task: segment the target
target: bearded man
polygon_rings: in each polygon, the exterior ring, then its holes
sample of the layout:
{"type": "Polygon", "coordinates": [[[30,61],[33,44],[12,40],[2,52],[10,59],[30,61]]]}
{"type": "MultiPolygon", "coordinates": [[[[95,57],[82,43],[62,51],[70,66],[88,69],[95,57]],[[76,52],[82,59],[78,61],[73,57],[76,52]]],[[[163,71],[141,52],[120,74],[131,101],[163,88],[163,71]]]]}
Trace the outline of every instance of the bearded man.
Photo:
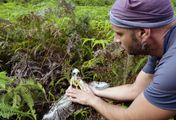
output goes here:
{"type": "Polygon", "coordinates": [[[92,89],[88,92],[76,89],[70,87],[66,92],[67,95],[70,96],[72,101],[75,102],[93,107],[95,109],[105,117],[110,120],[153,120],[168,119],[176,114],[176,47],[176,19],[174,16],[174,11],[170,0],[116,0],[110,12],[110,21],[112,25],[112,28],[115,33],[114,42],[119,42],[124,49],[130,54],[135,55],[149,55],[148,61],[144,67],[140,72],[137,77],[134,83],[125,85],[108,88],[104,90],[100,90],[92,89]],[[130,105],[127,109],[120,106],[110,104],[104,101],[101,97],[117,100],[124,101],[130,100],[134,102],[130,105]]]}

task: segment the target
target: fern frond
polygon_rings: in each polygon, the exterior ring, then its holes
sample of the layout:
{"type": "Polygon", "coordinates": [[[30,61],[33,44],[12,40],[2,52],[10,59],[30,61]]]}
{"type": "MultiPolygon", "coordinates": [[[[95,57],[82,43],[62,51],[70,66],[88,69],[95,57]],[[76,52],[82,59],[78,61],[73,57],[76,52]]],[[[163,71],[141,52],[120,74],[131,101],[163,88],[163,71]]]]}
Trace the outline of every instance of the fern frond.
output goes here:
{"type": "Polygon", "coordinates": [[[83,63],[82,68],[92,68],[98,64],[103,64],[103,60],[105,60],[101,57],[97,58],[93,58],[83,63]]]}
{"type": "Polygon", "coordinates": [[[9,119],[10,117],[15,115],[18,116],[26,116],[30,118],[31,118],[30,113],[26,112],[23,112],[14,107],[11,106],[7,104],[0,103],[0,107],[1,105],[0,110],[0,115],[1,117],[9,119]]]}
{"type": "Polygon", "coordinates": [[[0,72],[0,87],[1,89],[5,89],[6,85],[10,80],[11,82],[11,79],[8,79],[10,78],[6,76],[6,72],[2,71],[4,72],[0,72]]]}
{"type": "Polygon", "coordinates": [[[96,45],[101,45],[104,50],[106,46],[107,45],[112,41],[106,40],[100,39],[102,40],[95,40],[92,46],[93,49],[96,45]]]}
{"type": "Polygon", "coordinates": [[[35,108],[34,110],[33,106],[34,108],[34,102],[32,97],[31,92],[29,89],[22,87],[21,88],[21,94],[23,99],[27,104],[34,119],[36,120],[35,108]]]}
{"type": "Polygon", "coordinates": [[[47,99],[45,90],[42,85],[38,82],[31,80],[24,80],[26,81],[21,81],[19,85],[15,88],[17,92],[18,91],[21,89],[26,88],[30,91],[33,90],[37,91],[41,91],[43,94],[45,98],[46,99],[47,99]]]}

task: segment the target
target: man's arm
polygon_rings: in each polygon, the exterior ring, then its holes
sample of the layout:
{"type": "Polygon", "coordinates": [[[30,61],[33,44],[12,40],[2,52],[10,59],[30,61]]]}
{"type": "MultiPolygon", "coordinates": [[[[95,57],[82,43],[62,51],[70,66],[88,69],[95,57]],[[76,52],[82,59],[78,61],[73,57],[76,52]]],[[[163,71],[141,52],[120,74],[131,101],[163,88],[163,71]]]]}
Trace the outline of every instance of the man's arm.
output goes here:
{"type": "Polygon", "coordinates": [[[162,120],[160,119],[164,120],[168,119],[175,114],[174,113],[173,111],[164,110],[156,107],[147,101],[142,92],[142,94],[139,95],[130,106],[130,107],[126,109],[119,106],[115,106],[107,103],[105,102],[101,99],[97,98],[98,100],[93,102],[91,105],[93,107],[99,112],[103,115],[108,119],[113,120],[162,120]]]}
{"type": "Polygon", "coordinates": [[[100,98],[96,96],[92,93],[87,92],[77,89],[71,88],[71,90],[67,92],[67,95],[70,96],[72,101],[75,102],[93,107],[95,109],[106,118],[110,120],[162,120],[160,119],[164,120],[168,119],[174,115],[174,111],[170,111],[161,109],[157,107],[156,107],[147,101],[142,93],[138,96],[128,108],[124,108],[119,106],[110,104],[106,102],[100,98]]]}
{"type": "Polygon", "coordinates": [[[114,87],[108,88],[104,90],[97,90],[93,89],[94,94],[100,97],[103,97],[116,100],[125,101],[129,100],[133,100],[148,86],[153,77],[153,74],[149,74],[142,71],[138,74],[138,75],[134,83],[132,84],[128,84],[114,87]]]}

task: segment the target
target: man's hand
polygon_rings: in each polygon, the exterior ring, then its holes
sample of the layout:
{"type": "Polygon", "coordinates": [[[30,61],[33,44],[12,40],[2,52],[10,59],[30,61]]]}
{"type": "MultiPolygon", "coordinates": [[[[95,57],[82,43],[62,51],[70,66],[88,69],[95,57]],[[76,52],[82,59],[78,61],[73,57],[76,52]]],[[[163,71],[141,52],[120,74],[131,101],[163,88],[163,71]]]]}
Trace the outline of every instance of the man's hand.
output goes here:
{"type": "Polygon", "coordinates": [[[70,100],[77,103],[84,105],[87,105],[92,106],[93,103],[96,102],[97,99],[100,99],[96,96],[95,96],[91,89],[87,86],[86,91],[80,90],[81,89],[76,89],[70,86],[66,91],[66,95],[69,96],[70,96],[70,100]]]}

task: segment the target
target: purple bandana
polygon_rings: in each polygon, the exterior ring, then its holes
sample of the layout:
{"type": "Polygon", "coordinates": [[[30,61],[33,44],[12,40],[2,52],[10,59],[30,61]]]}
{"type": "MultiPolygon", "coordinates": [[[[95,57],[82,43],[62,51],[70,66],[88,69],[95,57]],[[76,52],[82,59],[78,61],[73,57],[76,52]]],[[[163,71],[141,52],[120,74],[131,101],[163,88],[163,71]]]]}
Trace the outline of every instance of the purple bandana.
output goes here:
{"type": "Polygon", "coordinates": [[[174,11],[170,0],[116,0],[116,1],[112,7],[111,11],[110,12],[110,22],[114,25],[121,27],[128,28],[152,28],[161,27],[168,24],[172,22],[176,19],[174,16],[174,11]]]}

